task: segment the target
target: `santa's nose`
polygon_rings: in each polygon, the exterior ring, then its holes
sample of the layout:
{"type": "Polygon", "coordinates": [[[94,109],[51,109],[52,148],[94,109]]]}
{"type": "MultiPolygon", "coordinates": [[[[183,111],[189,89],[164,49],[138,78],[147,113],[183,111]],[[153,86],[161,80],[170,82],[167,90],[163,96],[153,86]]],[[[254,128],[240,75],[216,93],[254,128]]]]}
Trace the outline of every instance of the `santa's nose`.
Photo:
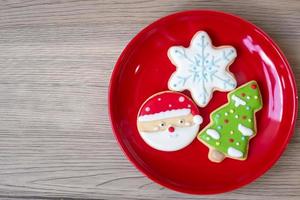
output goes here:
{"type": "Polygon", "coordinates": [[[172,126],[168,128],[169,132],[171,133],[175,131],[175,128],[172,126]]]}

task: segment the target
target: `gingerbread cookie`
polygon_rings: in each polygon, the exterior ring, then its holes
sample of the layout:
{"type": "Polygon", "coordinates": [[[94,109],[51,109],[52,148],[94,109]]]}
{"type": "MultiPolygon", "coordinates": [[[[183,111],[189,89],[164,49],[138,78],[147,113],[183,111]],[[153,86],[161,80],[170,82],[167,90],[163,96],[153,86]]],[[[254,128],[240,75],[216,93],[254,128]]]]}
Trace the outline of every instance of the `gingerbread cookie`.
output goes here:
{"type": "Polygon", "coordinates": [[[237,55],[235,49],[231,46],[224,46],[214,47],[207,33],[203,31],[199,31],[194,35],[188,48],[181,46],[174,46],[168,49],[168,56],[170,60],[176,67],[176,71],[171,76],[168,82],[168,87],[170,90],[177,91],[189,90],[194,100],[200,107],[204,107],[208,104],[212,97],[213,90],[226,91],[232,91],[236,86],[236,81],[233,75],[228,70],[229,65],[232,63],[237,55]]]}
{"type": "Polygon", "coordinates": [[[157,150],[166,151],[174,151],[182,149],[191,143],[194,139],[199,131],[199,127],[202,122],[202,118],[199,114],[197,107],[190,98],[181,93],[168,91],[164,91],[156,94],[147,99],[140,109],[137,118],[137,128],[143,140],[149,145],[157,150]]]}
{"type": "Polygon", "coordinates": [[[256,81],[250,81],[228,94],[228,103],[213,112],[210,116],[211,122],[198,134],[198,139],[209,148],[209,159],[214,162],[221,162],[226,156],[234,159],[243,160],[247,159],[248,149],[248,144],[251,138],[255,136],[256,132],[256,126],[255,113],[261,109],[263,105],[259,88],[256,81]]]}

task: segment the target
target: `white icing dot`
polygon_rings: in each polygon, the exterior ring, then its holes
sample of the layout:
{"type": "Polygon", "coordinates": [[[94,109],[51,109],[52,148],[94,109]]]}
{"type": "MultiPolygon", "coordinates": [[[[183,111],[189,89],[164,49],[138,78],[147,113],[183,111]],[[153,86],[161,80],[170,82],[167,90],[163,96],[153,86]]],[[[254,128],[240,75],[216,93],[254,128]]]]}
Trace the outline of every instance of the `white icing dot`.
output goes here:
{"type": "Polygon", "coordinates": [[[239,146],[241,144],[238,142],[236,142],[236,145],[239,146]]]}
{"type": "Polygon", "coordinates": [[[245,98],[249,100],[250,98],[250,96],[248,96],[245,98]]]}
{"type": "Polygon", "coordinates": [[[188,107],[189,108],[192,106],[189,104],[188,107]]]}
{"type": "Polygon", "coordinates": [[[167,106],[172,107],[172,105],[170,104],[167,106]]]}
{"type": "Polygon", "coordinates": [[[158,98],[158,101],[161,101],[161,98],[158,98]]]}
{"type": "Polygon", "coordinates": [[[206,137],[206,140],[209,141],[211,139],[208,137],[206,137]]]}
{"type": "Polygon", "coordinates": [[[245,140],[245,137],[243,136],[240,138],[243,140],[245,140]]]}
{"type": "Polygon", "coordinates": [[[237,120],[239,116],[237,115],[235,115],[235,117],[237,120]]]}
{"type": "Polygon", "coordinates": [[[193,118],[193,122],[196,124],[201,124],[202,122],[202,117],[199,115],[195,115],[193,118]]]}
{"type": "Polygon", "coordinates": [[[230,134],[232,135],[234,133],[231,129],[230,134]]]}
{"type": "Polygon", "coordinates": [[[146,107],[145,109],[147,113],[148,112],[150,111],[150,107],[146,107]]]}
{"type": "Polygon", "coordinates": [[[254,99],[258,99],[258,96],[254,96],[254,99]]]}
{"type": "Polygon", "coordinates": [[[249,119],[248,118],[248,122],[251,122],[253,120],[249,119]]]}
{"type": "Polygon", "coordinates": [[[228,116],[228,113],[227,112],[223,113],[226,115],[224,116],[228,116]]]}
{"type": "Polygon", "coordinates": [[[230,113],[234,113],[234,110],[232,109],[230,109],[230,113]]]}
{"type": "Polygon", "coordinates": [[[250,110],[250,107],[248,106],[247,105],[246,110],[250,110]]]}
{"type": "Polygon", "coordinates": [[[222,129],[222,126],[218,126],[217,128],[218,130],[222,129]]]}
{"type": "Polygon", "coordinates": [[[182,96],[180,97],[179,98],[179,102],[184,102],[185,98],[182,96]]]}

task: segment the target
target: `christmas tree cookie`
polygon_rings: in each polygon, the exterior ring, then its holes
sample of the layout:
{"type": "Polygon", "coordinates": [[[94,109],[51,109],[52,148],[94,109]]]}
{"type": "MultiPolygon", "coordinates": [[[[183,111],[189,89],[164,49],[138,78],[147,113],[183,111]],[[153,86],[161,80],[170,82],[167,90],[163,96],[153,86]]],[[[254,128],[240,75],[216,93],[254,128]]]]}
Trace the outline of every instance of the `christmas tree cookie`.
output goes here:
{"type": "Polygon", "coordinates": [[[262,108],[262,101],[260,91],[256,81],[251,81],[236,89],[228,94],[228,100],[229,102],[215,111],[210,115],[211,121],[198,135],[198,139],[209,148],[208,158],[214,162],[222,162],[226,156],[233,159],[244,160],[247,158],[249,140],[256,135],[256,126],[255,113],[262,108]]]}

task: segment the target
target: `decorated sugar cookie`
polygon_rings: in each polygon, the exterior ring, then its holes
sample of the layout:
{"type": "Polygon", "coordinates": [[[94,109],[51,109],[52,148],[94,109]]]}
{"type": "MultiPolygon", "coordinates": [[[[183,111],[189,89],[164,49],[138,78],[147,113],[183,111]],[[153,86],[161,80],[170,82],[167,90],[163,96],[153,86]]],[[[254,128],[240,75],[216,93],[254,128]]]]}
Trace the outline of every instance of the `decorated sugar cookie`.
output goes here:
{"type": "Polygon", "coordinates": [[[255,113],[262,108],[262,101],[260,92],[256,81],[250,81],[228,94],[228,100],[229,102],[212,113],[210,117],[212,121],[198,134],[198,139],[209,148],[209,159],[214,162],[221,162],[226,156],[234,159],[243,160],[247,158],[249,140],[256,135],[256,126],[255,113]]]}
{"type": "Polygon", "coordinates": [[[212,97],[213,90],[226,91],[232,91],[236,86],[236,81],[233,75],[228,70],[229,65],[232,63],[237,55],[235,49],[231,46],[224,46],[214,47],[207,33],[203,31],[199,31],[194,35],[188,48],[181,46],[174,46],[168,49],[168,56],[170,60],[176,67],[176,71],[171,76],[168,83],[168,87],[170,90],[177,91],[189,90],[194,100],[200,107],[204,107],[208,104],[212,97]]]}
{"type": "Polygon", "coordinates": [[[166,151],[174,151],[182,149],[191,143],[195,138],[199,130],[199,127],[202,122],[202,118],[199,114],[197,107],[192,100],[183,94],[177,92],[165,91],[156,94],[152,96],[141,106],[137,119],[137,124],[138,130],[141,136],[146,143],[157,150],[166,151]]]}

